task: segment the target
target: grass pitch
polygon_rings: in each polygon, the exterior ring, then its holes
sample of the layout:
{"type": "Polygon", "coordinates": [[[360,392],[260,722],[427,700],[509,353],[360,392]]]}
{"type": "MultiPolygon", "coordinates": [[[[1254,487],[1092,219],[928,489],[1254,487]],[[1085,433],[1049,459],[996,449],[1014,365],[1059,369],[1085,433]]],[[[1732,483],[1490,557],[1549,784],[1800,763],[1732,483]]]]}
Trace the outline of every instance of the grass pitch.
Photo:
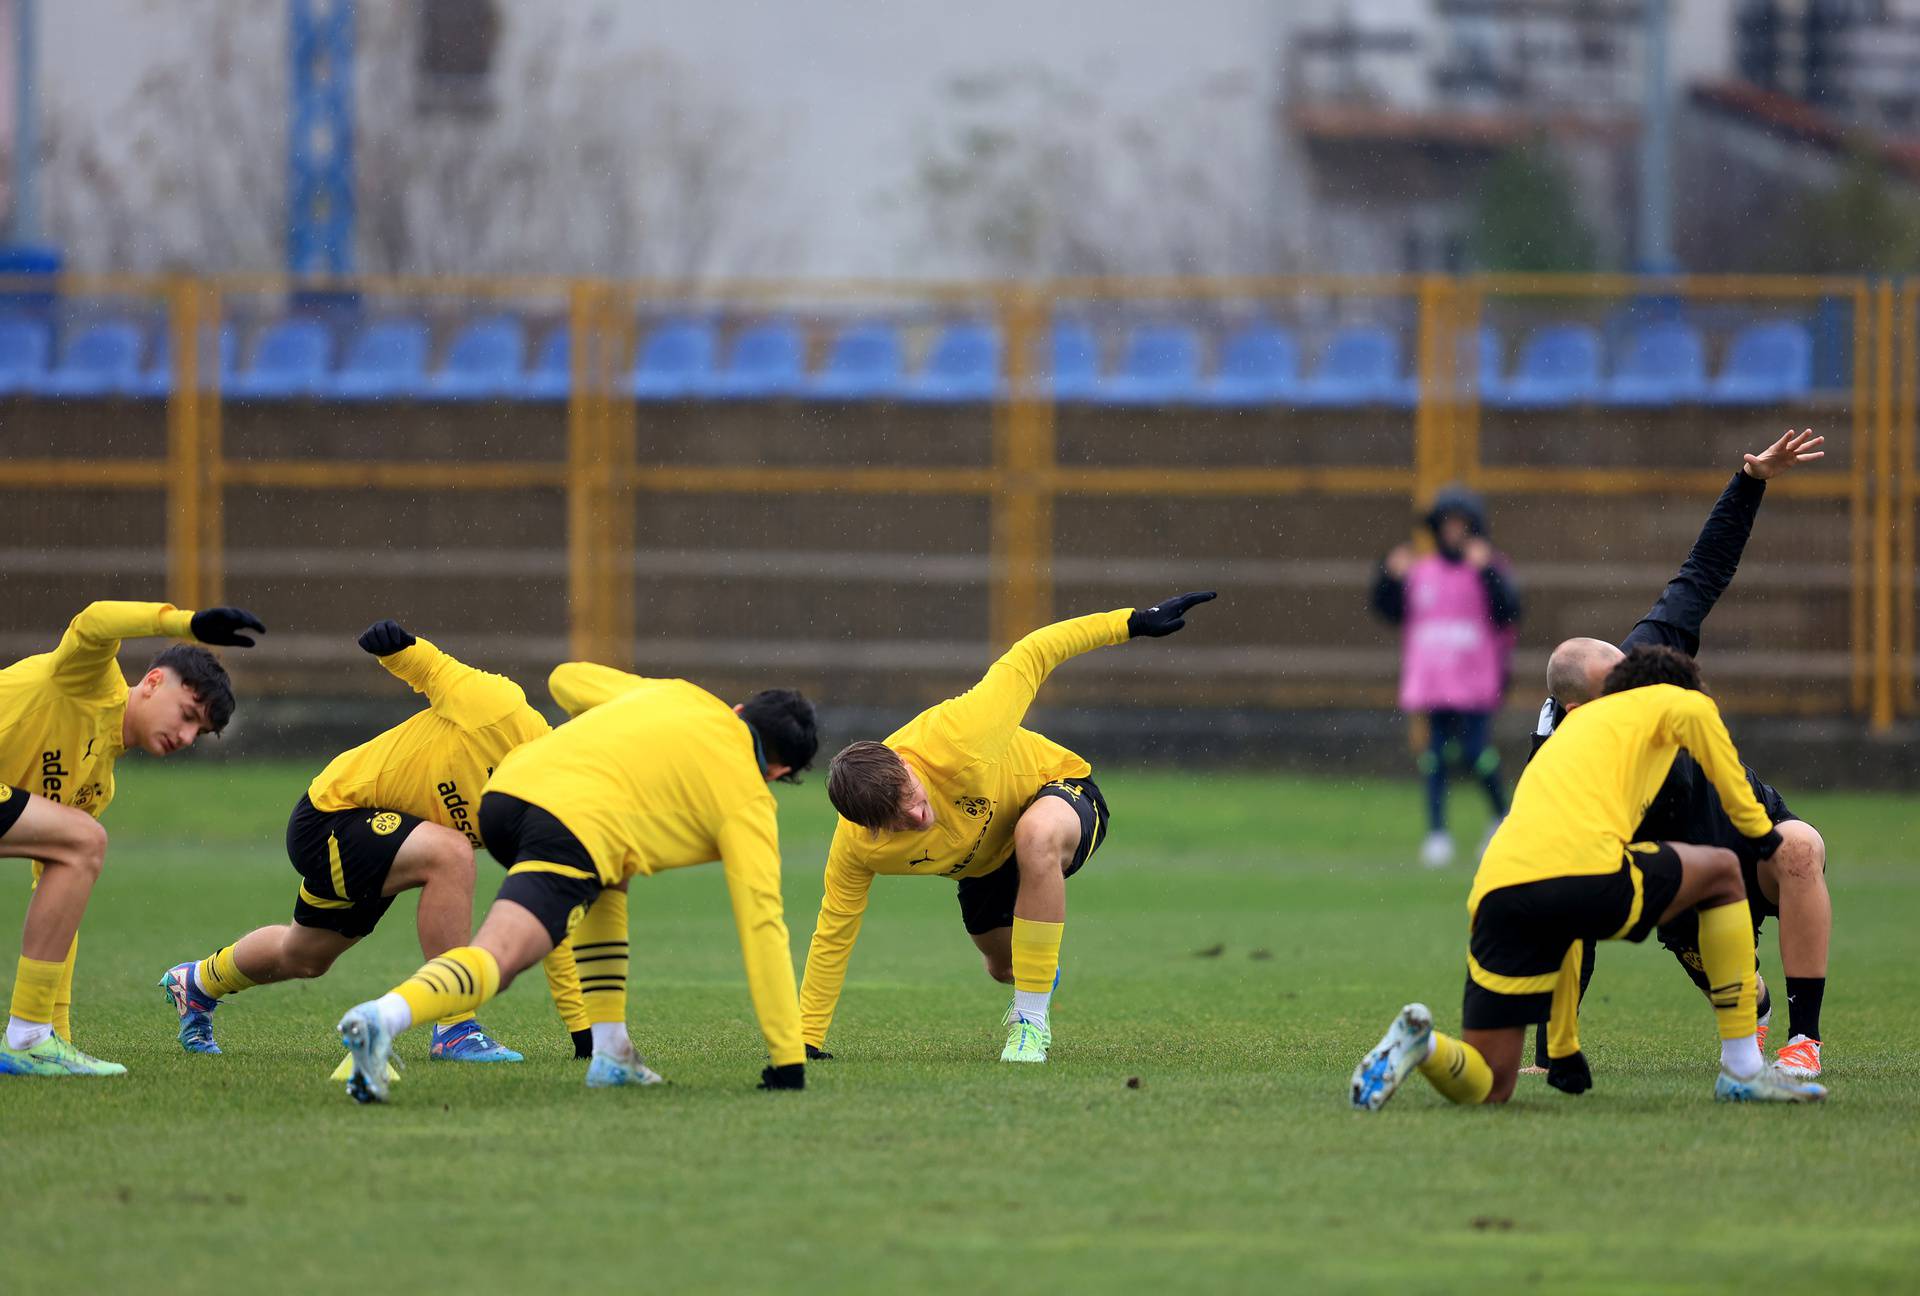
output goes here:
{"type": "MultiPolygon", "coordinates": [[[[1424,998],[1445,1027],[1457,1024],[1468,868],[1429,875],[1410,863],[1419,832],[1416,786],[1241,776],[1103,773],[1114,815],[1112,840],[1073,886],[1053,1062],[1040,1069],[999,1065],[1004,988],[987,981],[960,925],[950,884],[880,879],[830,1045],[803,1095],[754,1092],[761,1057],[718,868],[635,882],[632,1014],[635,1037],[671,1088],[589,1093],[535,972],[482,1015],[529,1063],[487,1068],[427,1063],[424,1030],[401,1043],[406,1069],[391,1107],[357,1108],[326,1077],[341,1054],[329,1027],[345,1007],[387,989],[419,963],[408,899],[323,981],[249,990],[215,1018],[224,1058],[183,1055],[156,981],[164,969],[289,913],[294,887],[280,835],[309,767],[130,760],[109,816],[110,867],[83,929],[75,1018],[78,1042],[131,1068],[121,1081],[0,1081],[0,1223],[9,1272],[79,1291],[313,1290],[648,1291],[1085,1290],[1897,1290],[1920,1272],[1920,1144],[1913,1040],[1914,800],[1859,795],[1792,798],[1829,839],[1838,931],[1825,1017],[1833,1100],[1823,1109],[1757,1110],[1714,1106],[1715,1043],[1710,1010],[1658,947],[1605,946],[1584,1027],[1598,1089],[1574,1100],[1529,1079],[1507,1110],[1452,1110],[1418,1080],[1376,1117],[1346,1110],[1348,1073],[1403,1001],[1424,998]]],[[[810,935],[830,819],[819,783],[779,792],[796,967],[810,935]]],[[[14,865],[0,926],[16,930],[26,895],[25,867],[14,865]]],[[[482,907],[500,874],[480,858],[482,907]]],[[[1770,930],[1761,967],[1779,971],[1770,930]]]]}

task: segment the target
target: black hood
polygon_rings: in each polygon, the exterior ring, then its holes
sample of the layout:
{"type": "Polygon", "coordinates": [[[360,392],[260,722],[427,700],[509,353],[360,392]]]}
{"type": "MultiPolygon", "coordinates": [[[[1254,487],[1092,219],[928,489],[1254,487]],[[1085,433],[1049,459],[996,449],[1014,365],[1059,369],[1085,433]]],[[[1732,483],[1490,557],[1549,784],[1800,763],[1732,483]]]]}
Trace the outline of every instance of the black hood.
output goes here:
{"type": "Polygon", "coordinates": [[[1467,521],[1471,534],[1484,537],[1487,532],[1485,508],[1480,496],[1458,484],[1448,484],[1438,492],[1424,520],[1427,527],[1437,535],[1442,517],[1450,513],[1457,513],[1467,521]]]}

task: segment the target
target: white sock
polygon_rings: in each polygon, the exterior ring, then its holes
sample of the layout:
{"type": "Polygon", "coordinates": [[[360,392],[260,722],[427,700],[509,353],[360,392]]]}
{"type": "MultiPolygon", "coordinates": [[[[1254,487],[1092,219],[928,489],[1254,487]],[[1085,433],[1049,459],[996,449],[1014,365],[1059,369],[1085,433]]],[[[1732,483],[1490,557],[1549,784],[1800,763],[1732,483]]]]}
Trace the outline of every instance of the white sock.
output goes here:
{"type": "Polygon", "coordinates": [[[6,1044],[9,1049],[24,1050],[33,1047],[53,1033],[51,1023],[30,1022],[17,1017],[9,1016],[6,1032],[6,1044]]]}
{"type": "Polygon", "coordinates": [[[1721,1044],[1721,1061],[1723,1069],[1737,1078],[1749,1079],[1759,1074],[1765,1065],[1755,1034],[1737,1039],[1722,1039],[1721,1044]]]}
{"type": "Polygon", "coordinates": [[[623,1056],[633,1050],[626,1023],[622,1021],[591,1023],[590,1028],[593,1039],[593,1050],[597,1053],[605,1053],[611,1056],[623,1056]]]}
{"type": "Polygon", "coordinates": [[[412,1009],[405,999],[398,994],[389,992],[376,1001],[374,1005],[389,1033],[396,1036],[409,1029],[413,1025],[412,1009]]]}
{"type": "Polygon", "coordinates": [[[1044,1027],[1048,1025],[1049,1018],[1051,991],[1041,992],[1033,992],[1016,989],[1014,996],[1016,1016],[1033,1025],[1044,1027]]]}

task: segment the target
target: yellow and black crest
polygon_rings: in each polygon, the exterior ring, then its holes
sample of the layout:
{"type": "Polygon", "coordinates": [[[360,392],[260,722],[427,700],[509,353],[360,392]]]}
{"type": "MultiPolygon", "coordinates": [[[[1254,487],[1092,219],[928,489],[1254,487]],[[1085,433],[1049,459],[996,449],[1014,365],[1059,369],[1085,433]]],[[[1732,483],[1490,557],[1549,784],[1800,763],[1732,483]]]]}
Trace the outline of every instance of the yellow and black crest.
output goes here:
{"type": "Polygon", "coordinates": [[[956,800],[956,804],[964,813],[973,818],[978,818],[989,813],[992,804],[987,798],[973,797],[964,797],[956,800]]]}
{"type": "Polygon", "coordinates": [[[392,834],[401,826],[402,818],[397,812],[385,811],[377,814],[370,820],[370,827],[375,834],[383,836],[392,834]]]}

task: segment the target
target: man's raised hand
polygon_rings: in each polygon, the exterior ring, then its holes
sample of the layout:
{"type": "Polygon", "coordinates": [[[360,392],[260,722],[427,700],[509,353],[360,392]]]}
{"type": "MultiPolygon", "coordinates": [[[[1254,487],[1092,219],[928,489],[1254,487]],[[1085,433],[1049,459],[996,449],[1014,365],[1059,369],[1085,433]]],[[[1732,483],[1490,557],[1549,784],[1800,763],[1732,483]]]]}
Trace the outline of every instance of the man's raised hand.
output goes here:
{"type": "Polygon", "coordinates": [[[416,639],[395,621],[388,619],[373,624],[358,637],[358,645],[365,651],[376,656],[383,657],[397,653],[414,644],[416,639]]]}
{"type": "Polygon", "coordinates": [[[267,628],[255,615],[243,609],[231,607],[216,607],[195,612],[190,620],[190,633],[199,642],[213,646],[244,647],[254,646],[255,640],[239,633],[244,630],[265,634],[267,628]]]}
{"type": "Polygon", "coordinates": [[[1167,599],[1151,607],[1135,609],[1130,615],[1128,622],[1129,637],[1162,637],[1173,633],[1184,627],[1184,615],[1189,608],[1218,597],[1214,590],[1184,594],[1167,599]]]}
{"type": "Polygon", "coordinates": [[[1789,430],[1779,439],[1758,455],[1744,454],[1744,471],[1754,478],[1765,481],[1800,463],[1809,462],[1824,458],[1824,436],[1816,436],[1810,428],[1797,432],[1789,430]]]}

